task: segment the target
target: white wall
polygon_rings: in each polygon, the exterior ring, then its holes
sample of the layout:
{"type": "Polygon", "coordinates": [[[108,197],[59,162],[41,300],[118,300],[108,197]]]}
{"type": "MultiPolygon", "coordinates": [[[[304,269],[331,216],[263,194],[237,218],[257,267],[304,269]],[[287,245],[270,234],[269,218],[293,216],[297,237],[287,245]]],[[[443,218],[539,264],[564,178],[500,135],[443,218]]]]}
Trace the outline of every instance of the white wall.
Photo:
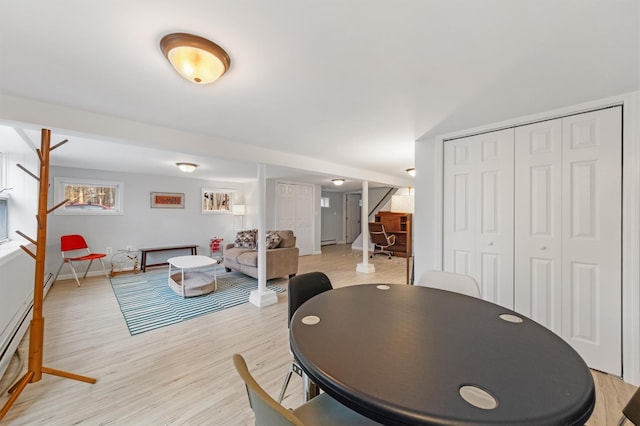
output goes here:
{"type": "Polygon", "coordinates": [[[37,225],[36,216],[38,208],[38,199],[39,185],[38,181],[19,168],[18,169],[17,164],[21,165],[37,176],[39,175],[39,162],[35,153],[5,153],[4,157],[6,160],[6,187],[13,188],[2,195],[8,194],[10,206],[9,229],[9,238],[14,239],[22,240],[14,231],[19,230],[35,240],[37,237],[37,225]]]}
{"type": "MultiPolygon", "coordinates": [[[[106,247],[112,247],[114,251],[131,246],[135,248],[174,245],[193,244],[199,245],[198,254],[208,254],[209,241],[213,236],[224,237],[225,243],[234,241],[234,217],[230,214],[201,214],[201,194],[202,188],[236,189],[238,198],[243,195],[244,185],[239,183],[206,181],[197,179],[130,174],[72,168],[52,167],[50,173],[51,182],[56,177],[79,178],[118,181],[124,183],[123,214],[110,216],[104,215],[64,215],[50,214],[48,224],[47,265],[45,271],[55,273],[60,263],[60,235],[82,233],[93,251],[105,253],[106,247]],[[150,208],[150,192],[176,192],[185,194],[185,209],[150,208]]],[[[49,196],[50,204],[53,205],[60,200],[54,200],[53,184],[49,196]]],[[[91,271],[98,271],[100,266],[94,263],[91,271]]],[[[61,276],[70,272],[64,267],[61,276]]]]}

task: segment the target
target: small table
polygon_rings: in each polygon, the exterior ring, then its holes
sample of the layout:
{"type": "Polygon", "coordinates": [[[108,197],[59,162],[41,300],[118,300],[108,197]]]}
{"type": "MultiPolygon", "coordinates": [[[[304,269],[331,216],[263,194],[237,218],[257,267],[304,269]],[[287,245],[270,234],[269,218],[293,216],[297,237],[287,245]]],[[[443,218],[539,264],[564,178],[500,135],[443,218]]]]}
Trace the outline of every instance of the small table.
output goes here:
{"type": "Polygon", "coordinates": [[[417,286],[373,284],[344,287],[322,293],[312,298],[297,309],[290,323],[291,348],[302,368],[319,387],[346,406],[380,423],[399,425],[488,425],[492,424],[583,425],[592,413],[595,402],[595,389],[590,370],[575,350],[558,336],[537,323],[510,310],[486,301],[447,291],[417,286]]]}
{"type": "Polygon", "coordinates": [[[206,294],[215,291],[217,287],[217,279],[215,265],[213,269],[213,280],[210,274],[203,271],[197,271],[201,268],[218,264],[218,260],[202,255],[194,255],[190,256],[183,256],[173,257],[168,259],[169,266],[168,281],[169,287],[184,298],[206,294]],[[171,270],[172,266],[181,270],[180,272],[172,275],[171,270]]]}

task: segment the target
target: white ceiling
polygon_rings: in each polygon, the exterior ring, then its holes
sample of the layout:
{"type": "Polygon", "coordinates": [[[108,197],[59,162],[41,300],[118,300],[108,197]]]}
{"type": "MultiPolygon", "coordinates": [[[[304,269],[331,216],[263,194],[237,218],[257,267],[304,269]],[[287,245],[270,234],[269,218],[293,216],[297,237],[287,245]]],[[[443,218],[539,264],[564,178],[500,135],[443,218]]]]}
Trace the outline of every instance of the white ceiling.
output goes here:
{"type": "Polygon", "coordinates": [[[377,184],[412,185],[404,170],[414,166],[414,141],[435,135],[615,95],[640,89],[640,2],[636,0],[232,0],[135,0],[88,1],[3,0],[0,16],[0,122],[27,130],[25,134],[39,144],[39,127],[52,127],[57,140],[67,137],[72,141],[54,153],[52,164],[111,170],[137,170],[143,173],[178,174],[174,164],[179,160],[201,164],[193,176],[206,179],[243,181],[256,178],[256,162],[267,162],[269,177],[298,178],[328,185],[332,177],[345,177],[358,188],[363,177],[377,184]],[[231,70],[213,85],[197,86],[180,78],[160,52],[159,39],[170,32],[188,32],[204,36],[224,47],[232,58],[231,70]],[[49,116],[33,112],[44,104],[49,116]],[[155,136],[141,137],[143,128],[155,136]]]}

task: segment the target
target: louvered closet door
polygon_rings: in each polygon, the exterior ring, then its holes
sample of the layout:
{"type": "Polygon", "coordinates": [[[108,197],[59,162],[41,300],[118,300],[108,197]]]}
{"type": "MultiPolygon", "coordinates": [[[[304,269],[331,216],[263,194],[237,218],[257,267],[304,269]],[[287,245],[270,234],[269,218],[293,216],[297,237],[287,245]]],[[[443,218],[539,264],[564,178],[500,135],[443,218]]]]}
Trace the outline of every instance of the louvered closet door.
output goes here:
{"type": "Polygon", "coordinates": [[[561,336],[562,312],[562,124],[561,119],[557,119],[515,128],[515,180],[516,184],[515,199],[515,245],[514,254],[515,276],[515,310],[533,319],[561,336]]]}
{"type": "Polygon", "coordinates": [[[562,336],[583,356],[589,367],[620,376],[621,372],[621,233],[622,149],[621,134],[622,130],[621,107],[617,107],[563,118],[563,267],[563,317],[562,336]]]}
{"type": "Polygon", "coordinates": [[[514,129],[507,129],[445,142],[444,147],[443,254],[444,270],[473,276],[480,283],[483,298],[509,308],[513,307],[513,154],[514,129]]]}

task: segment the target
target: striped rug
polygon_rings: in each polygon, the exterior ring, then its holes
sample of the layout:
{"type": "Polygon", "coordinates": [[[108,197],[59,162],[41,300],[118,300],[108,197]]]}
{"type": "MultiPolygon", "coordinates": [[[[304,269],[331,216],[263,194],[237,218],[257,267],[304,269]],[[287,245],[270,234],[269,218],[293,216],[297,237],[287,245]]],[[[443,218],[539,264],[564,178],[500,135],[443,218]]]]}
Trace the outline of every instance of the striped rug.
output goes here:
{"type": "MultiPolygon", "coordinates": [[[[150,272],[111,278],[111,285],[130,333],[134,335],[194,318],[248,302],[251,291],[257,289],[257,280],[237,272],[217,274],[217,291],[205,295],[183,299],[168,286],[168,271],[161,272],[150,272]]],[[[279,293],[285,291],[281,287],[274,286],[267,287],[279,293]]]]}

